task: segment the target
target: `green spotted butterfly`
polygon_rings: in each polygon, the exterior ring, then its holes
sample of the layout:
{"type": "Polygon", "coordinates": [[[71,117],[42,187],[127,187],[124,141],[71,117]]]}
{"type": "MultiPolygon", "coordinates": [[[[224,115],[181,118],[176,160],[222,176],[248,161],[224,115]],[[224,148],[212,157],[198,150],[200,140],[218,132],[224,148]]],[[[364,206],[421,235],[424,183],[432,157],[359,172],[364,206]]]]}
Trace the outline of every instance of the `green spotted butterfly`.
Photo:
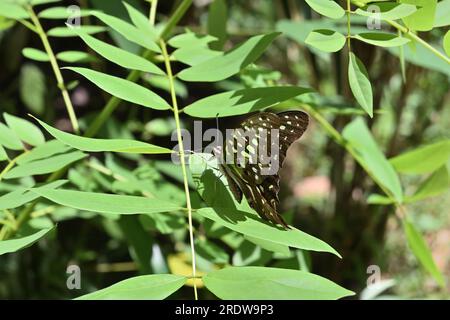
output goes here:
{"type": "Polygon", "coordinates": [[[280,188],[278,171],[282,166],[289,146],[303,135],[308,125],[309,119],[306,113],[299,111],[288,111],[279,113],[264,112],[256,113],[245,120],[233,132],[232,137],[226,139],[225,144],[215,153],[221,155],[225,161],[221,161],[219,168],[226,178],[230,189],[236,200],[240,203],[244,195],[250,206],[258,213],[260,217],[273,223],[281,225],[285,228],[289,228],[277,210],[279,203],[278,193],[280,188]],[[255,157],[257,151],[261,151],[259,155],[255,157]],[[267,161],[270,156],[272,161],[267,161]],[[265,154],[266,158],[261,156],[265,154]]]}

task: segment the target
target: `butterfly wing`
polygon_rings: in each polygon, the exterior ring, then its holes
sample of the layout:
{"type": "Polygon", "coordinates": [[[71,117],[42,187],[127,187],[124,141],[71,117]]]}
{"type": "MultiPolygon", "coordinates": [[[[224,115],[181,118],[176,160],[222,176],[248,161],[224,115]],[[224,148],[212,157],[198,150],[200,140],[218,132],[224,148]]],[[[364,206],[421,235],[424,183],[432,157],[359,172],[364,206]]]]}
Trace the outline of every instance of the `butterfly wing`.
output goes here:
{"type": "Polygon", "coordinates": [[[238,130],[232,139],[228,140],[225,147],[226,151],[234,156],[235,164],[225,165],[227,178],[231,189],[237,201],[241,202],[242,194],[247,198],[249,204],[262,218],[277,224],[280,224],[287,228],[287,225],[277,211],[279,203],[278,193],[279,191],[279,179],[278,170],[272,174],[263,174],[263,170],[270,171],[270,167],[274,163],[268,162],[261,163],[257,160],[255,164],[250,160],[253,153],[262,145],[268,156],[273,156],[273,161],[278,161],[278,169],[282,167],[288,149],[291,144],[302,136],[308,125],[308,117],[306,113],[299,111],[290,111],[277,114],[266,112],[257,113],[251,116],[239,125],[241,129],[246,132],[255,132],[254,136],[244,137],[238,130]],[[247,161],[243,164],[239,165],[237,157],[240,155],[247,161]],[[240,154],[238,150],[239,144],[244,144],[245,150],[240,154]],[[265,130],[268,135],[259,134],[265,130]],[[277,135],[273,141],[272,134],[277,135]],[[274,149],[278,153],[273,153],[274,149]],[[278,129],[273,131],[270,129],[278,129]]]}

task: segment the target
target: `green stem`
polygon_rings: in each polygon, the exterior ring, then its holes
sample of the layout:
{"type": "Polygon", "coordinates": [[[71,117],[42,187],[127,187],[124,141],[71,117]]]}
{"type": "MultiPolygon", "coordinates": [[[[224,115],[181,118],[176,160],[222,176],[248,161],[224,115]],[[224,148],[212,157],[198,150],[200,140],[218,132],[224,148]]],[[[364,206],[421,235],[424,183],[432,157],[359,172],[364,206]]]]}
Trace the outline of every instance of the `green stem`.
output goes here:
{"type": "Polygon", "coordinates": [[[151,25],[154,26],[156,17],[156,10],[158,2],[158,0],[151,0],[151,4],[149,16],[149,20],[151,25]]]}
{"type": "Polygon", "coordinates": [[[56,78],[58,87],[61,91],[71,123],[74,130],[78,135],[79,132],[79,127],[75,112],[72,104],[67,90],[65,86],[63,77],[60,71],[55,55],[46,35],[46,34],[41,25],[39,20],[31,6],[28,6],[27,8],[31,18],[36,30],[40,37],[46,52],[49,57],[50,63],[56,78]]]}
{"type": "MultiPolygon", "coordinates": [[[[192,216],[192,208],[191,204],[187,173],[185,160],[185,156],[179,116],[178,106],[174,84],[174,80],[172,72],[171,65],[169,57],[164,40],[160,39],[160,43],[163,55],[165,59],[165,64],[170,86],[170,90],[171,94],[173,111],[175,119],[177,132],[177,137],[178,141],[181,166],[183,176],[186,201],[188,211],[189,233],[191,250],[192,260],[192,277],[196,278],[196,264],[195,251],[193,231],[192,216]]],[[[194,292],[195,300],[199,300],[198,299],[196,283],[194,280],[194,292]]]]}
{"type": "MultiPolygon", "coordinates": [[[[398,30],[402,32],[419,43],[438,57],[446,62],[450,64],[450,57],[445,56],[444,54],[429,44],[414,33],[412,32],[406,27],[392,20],[383,20],[385,21],[398,30]]],[[[364,7],[364,4],[356,2],[357,1],[352,1],[355,5],[361,8],[364,7]]],[[[349,0],[347,0],[348,3],[349,0]]]]}
{"type": "MultiPolygon", "coordinates": [[[[119,105],[121,101],[118,97],[112,96],[107,103],[99,115],[95,119],[91,125],[88,128],[85,134],[86,137],[90,137],[95,136],[98,131],[102,126],[105,121],[106,121],[119,105]]],[[[193,0],[184,0],[178,7],[165,26],[160,35],[160,38],[164,40],[169,36],[173,29],[182,17],[191,4],[193,0]]],[[[132,70],[126,79],[129,81],[136,82],[139,78],[142,71],[132,70]]],[[[143,57],[147,59],[151,57],[153,53],[149,51],[144,51],[143,57]]]]}
{"type": "Polygon", "coordinates": [[[441,59],[450,64],[450,58],[446,56],[438,50],[429,44],[414,33],[409,30],[409,29],[394,21],[388,20],[384,20],[388,23],[397,29],[406,34],[417,42],[419,43],[441,59]]]}
{"type": "MultiPolygon", "coordinates": [[[[118,97],[113,96],[104,107],[102,111],[88,128],[84,136],[89,137],[95,136],[104,123],[116,109],[121,101],[118,97]]],[[[169,36],[173,29],[184,14],[191,4],[193,0],[183,0],[183,1],[173,15],[169,20],[170,23],[166,24],[160,36],[163,39],[169,36]]],[[[34,207],[38,202],[38,200],[34,200],[19,213],[17,221],[17,228],[18,228],[29,219],[34,207]]],[[[46,182],[52,182],[62,177],[68,169],[64,168],[51,174],[46,180],[46,182]]],[[[135,82],[140,77],[141,72],[134,70],[128,75],[127,80],[135,82]]],[[[10,230],[7,230],[3,227],[0,233],[0,239],[7,239],[11,234],[10,230]]],[[[151,52],[146,51],[142,57],[147,58],[151,56],[151,52]]]]}
{"type": "Polygon", "coordinates": [[[348,51],[350,55],[351,49],[351,9],[350,0],[347,0],[347,9],[346,13],[347,17],[347,39],[348,51]]]}

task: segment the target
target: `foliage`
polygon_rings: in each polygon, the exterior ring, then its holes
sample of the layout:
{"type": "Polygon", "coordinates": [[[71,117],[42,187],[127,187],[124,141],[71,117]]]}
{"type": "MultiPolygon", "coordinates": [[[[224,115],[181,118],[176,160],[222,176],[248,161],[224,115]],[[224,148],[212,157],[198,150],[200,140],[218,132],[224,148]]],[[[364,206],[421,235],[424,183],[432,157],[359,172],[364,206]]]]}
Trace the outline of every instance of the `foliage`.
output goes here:
{"type": "MultiPolygon", "coordinates": [[[[68,7],[72,1],[48,0],[8,0],[0,2],[0,39],[2,68],[0,101],[4,121],[0,123],[0,234],[1,274],[10,275],[0,286],[0,296],[7,298],[153,299],[176,298],[266,299],[337,299],[361,293],[366,284],[368,264],[386,266],[411,254],[436,283],[432,294],[447,296],[448,276],[437,266],[419,218],[436,216],[430,200],[448,198],[450,143],[448,134],[449,114],[450,39],[449,32],[450,1],[340,1],[318,0],[245,3],[229,0],[215,0],[207,6],[190,1],[81,1],[82,8],[68,7]],[[213,117],[226,127],[238,116],[266,110],[301,109],[309,113],[313,123],[299,153],[287,161],[285,190],[298,185],[299,172],[304,176],[326,175],[331,184],[328,193],[317,198],[282,194],[282,208],[292,228],[287,231],[260,219],[246,201],[236,203],[212,156],[183,146],[182,128],[191,129],[199,117],[207,127],[215,127],[213,117]],[[402,233],[402,257],[382,254],[392,223],[403,227],[394,227],[395,234],[402,233]],[[76,264],[82,269],[82,289],[72,292],[67,289],[65,267],[76,264]],[[179,147],[180,164],[172,163],[174,141],[179,147]],[[38,279],[38,290],[26,290],[35,285],[31,278],[38,279]],[[380,29],[367,29],[379,22],[380,29]],[[414,206],[424,205],[418,214],[414,206]]],[[[444,205],[436,232],[450,225],[444,205]]],[[[374,296],[395,285],[391,282],[374,293],[363,291],[361,298],[374,296]]],[[[402,278],[408,271],[396,273],[383,272],[383,276],[402,278]]],[[[430,293],[419,289],[410,296],[423,296],[430,293]]]]}

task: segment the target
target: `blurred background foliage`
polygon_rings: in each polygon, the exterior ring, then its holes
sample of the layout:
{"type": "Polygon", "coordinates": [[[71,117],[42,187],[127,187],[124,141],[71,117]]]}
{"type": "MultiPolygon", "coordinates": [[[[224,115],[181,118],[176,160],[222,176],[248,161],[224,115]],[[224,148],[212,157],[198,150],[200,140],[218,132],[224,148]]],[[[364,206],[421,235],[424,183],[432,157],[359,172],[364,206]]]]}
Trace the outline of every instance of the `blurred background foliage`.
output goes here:
{"type": "MultiPolygon", "coordinates": [[[[313,272],[322,275],[359,294],[366,286],[368,265],[379,265],[383,279],[388,280],[384,295],[395,298],[450,298],[449,291],[438,286],[421,267],[409,249],[393,206],[368,204],[368,195],[380,192],[364,171],[345,150],[328,137],[319,124],[313,120],[302,141],[291,148],[281,175],[281,209],[300,229],[328,242],[343,256],[342,261],[331,255],[311,253],[280,258],[244,239],[231,234],[220,239],[202,236],[205,226],[200,226],[196,241],[199,270],[209,270],[217,265],[265,265],[297,269],[306,266],[313,272]]],[[[136,220],[125,216],[113,218],[43,202],[36,207],[28,226],[40,228],[58,223],[58,229],[29,249],[0,257],[0,298],[72,298],[141,273],[190,272],[186,222],[183,217],[170,215],[166,218],[144,216],[136,220]],[[68,290],[66,269],[69,264],[78,264],[82,271],[82,290],[68,290]],[[151,265],[140,262],[151,259],[151,265]]],[[[324,53],[304,44],[310,30],[328,26],[331,22],[315,13],[302,0],[250,1],[230,0],[212,7],[209,0],[195,0],[174,31],[179,34],[187,29],[203,34],[209,33],[219,37],[211,49],[229,48],[253,35],[273,31],[283,32],[255,65],[244,70],[240,75],[218,83],[176,83],[181,106],[187,105],[205,96],[227,90],[265,85],[272,82],[310,86],[318,92],[305,98],[326,116],[336,130],[341,131],[358,112],[347,84],[346,52],[324,53]]],[[[450,67],[419,46],[404,47],[407,60],[403,82],[398,56],[398,48],[385,49],[354,41],[353,50],[363,62],[369,73],[373,89],[375,116],[367,123],[383,152],[390,157],[423,145],[450,138],[450,67]],[[413,61],[408,58],[408,51],[417,58],[413,61]]],[[[40,39],[22,25],[6,18],[0,18],[0,110],[24,118],[31,113],[62,130],[72,130],[61,96],[49,64],[29,60],[21,53],[25,47],[43,49],[40,39]]],[[[167,158],[116,154],[98,154],[71,167],[67,175],[70,182],[82,190],[134,194],[157,193],[161,198],[184,204],[184,196],[178,172],[167,158]]],[[[438,195],[408,205],[408,215],[425,237],[438,267],[448,281],[450,274],[450,194],[448,190],[438,195]]],[[[165,113],[145,108],[134,108],[124,101],[96,136],[114,138],[133,138],[172,148],[170,137],[175,125],[165,113]]],[[[71,73],[63,73],[83,131],[108,100],[108,95],[87,81],[71,73]]],[[[124,77],[127,73],[105,60],[99,59],[79,38],[49,37],[55,52],[74,50],[87,52],[85,60],[91,68],[124,77]]],[[[65,0],[58,4],[66,7],[75,3],[83,8],[94,8],[130,20],[120,1],[87,0],[73,1],[65,0]]],[[[142,81],[168,100],[168,85],[165,78],[143,74],[142,81]]],[[[99,34],[99,38],[133,52],[138,52],[139,48],[113,31],[99,34]]],[[[159,0],[156,22],[164,22],[180,2],[159,0]]],[[[401,176],[406,195],[412,193],[423,180],[423,176],[401,176]]],[[[445,33],[445,27],[419,34],[429,43],[438,45],[445,33]]],[[[45,31],[62,25],[61,20],[41,20],[45,31]]],[[[239,123],[240,117],[220,119],[221,129],[239,123]]],[[[146,1],[126,0],[146,14],[149,5],[146,1]]],[[[183,287],[172,298],[192,298],[191,288],[183,287]]],[[[6,181],[0,183],[0,193],[12,190],[6,181]]],[[[214,119],[203,122],[203,129],[217,126],[214,119]]],[[[83,24],[96,24],[95,17],[83,17],[83,24]]],[[[192,119],[184,117],[183,127],[192,128],[192,119]]],[[[365,28],[364,21],[355,20],[353,28],[365,28]]],[[[201,298],[213,298],[206,290],[200,290],[201,298]]],[[[23,178],[21,184],[32,184],[31,178],[23,178]]],[[[46,3],[39,10],[53,6],[46,3]]],[[[344,26],[344,19],[335,24],[344,26]]]]}

